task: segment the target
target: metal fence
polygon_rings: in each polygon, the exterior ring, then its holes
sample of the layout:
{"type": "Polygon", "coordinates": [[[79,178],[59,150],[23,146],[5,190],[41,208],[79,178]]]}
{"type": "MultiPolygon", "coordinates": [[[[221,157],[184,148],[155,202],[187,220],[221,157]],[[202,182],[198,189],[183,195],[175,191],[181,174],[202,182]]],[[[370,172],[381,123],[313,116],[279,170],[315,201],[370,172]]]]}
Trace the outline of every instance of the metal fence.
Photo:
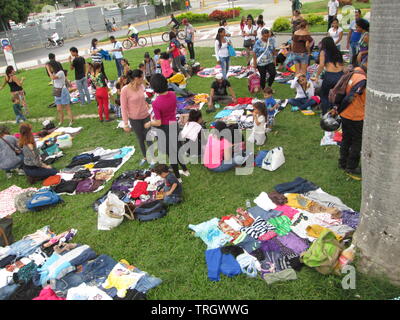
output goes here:
{"type": "Polygon", "coordinates": [[[18,30],[10,30],[6,32],[0,32],[0,38],[10,38],[14,51],[33,48],[44,45],[48,38],[56,31],[59,35],[65,39],[100,31],[106,31],[105,22],[110,19],[111,23],[114,19],[118,26],[123,26],[129,23],[135,23],[155,18],[155,6],[147,6],[146,9],[148,15],[147,18],[143,7],[126,9],[110,10],[103,9],[102,7],[93,7],[78,9],[63,14],[63,17],[59,20],[62,22],[43,22],[40,24],[34,24],[18,30]]]}

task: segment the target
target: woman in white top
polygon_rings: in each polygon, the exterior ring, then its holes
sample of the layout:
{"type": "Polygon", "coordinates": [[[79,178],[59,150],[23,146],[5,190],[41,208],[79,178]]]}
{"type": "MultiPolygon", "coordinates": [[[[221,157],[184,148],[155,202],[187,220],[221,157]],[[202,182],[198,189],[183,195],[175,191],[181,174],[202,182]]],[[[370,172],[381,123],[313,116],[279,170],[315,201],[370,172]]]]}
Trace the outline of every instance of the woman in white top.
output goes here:
{"type": "Polygon", "coordinates": [[[217,62],[221,67],[223,77],[226,81],[229,68],[230,56],[229,57],[228,45],[231,45],[231,42],[227,39],[226,34],[225,28],[221,27],[218,31],[215,42],[215,54],[217,61],[217,62]]]}
{"type": "Polygon", "coordinates": [[[266,120],[268,119],[267,110],[265,103],[261,102],[257,102],[253,104],[254,112],[253,110],[254,124],[252,131],[252,132],[248,139],[248,142],[253,143],[257,145],[262,145],[265,143],[266,139],[266,120]]]}
{"type": "Polygon", "coordinates": [[[260,39],[261,39],[262,35],[262,30],[266,29],[265,24],[263,20],[257,20],[257,40],[260,39]]]}
{"type": "MultiPolygon", "coordinates": [[[[295,78],[291,83],[291,89],[296,89],[296,96],[294,99],[290,99],[286,102],[290,104],[294,107],[296,107],[301,110],[310,110],[312,106],[316,105],[319,98],[315,96],[315,91],[314,86],[311,80],[307,80],[306,76],[303,74],[296,74],[295,78]]],[[[292,109],[292,111],[297,111],[297,109],[292,109]]]]}
{"type": "Polygon", "coordinates": [[[225,29],[226,37],[230,42],[230,39],[232,35],[231,31],[229,30],[228,25],[226,20],[222,20],[220,23],[220,27],[224,28],[225,29]]]}
{"type": "Polygon", "coordinates": [[[331,27],[328,32],[328,36],[332,37],[339,51],[341,50],[340,45],[340,43],[343,37],[343,29],[339,26],[339,22],[338,19],[334,18],[332,22],[331,27]]]}
{"type": "Polygon", "coordinates": [[[257,33],[257,29],[255,25],[254,26],[253,21],[251,18],[247,18],[246,24],[243,29],[242,36],[244,37],[244,41],[243,45],[246,50],[247,58],[247,64],[249,64],[250,60],[250,53],[254,45],[257,33]]]}
{"type": "Polygon", "coordinates": [[[67,110],[67,113],[70,120],[69,126],[71,126],[73,122],[73,115],[70,106],[71,97],[70,96],[69,91],[66,85],[66,78],[64,70],[62,68],[61,64],[53,60],[49,62],[46,66],[48,73],[53,81],[53,94],[55,98],[55,104],[56,104],[59,117],[59,121],[58,126],[61,126],[64,120],[64,116],[63,107],[67,110]]]}

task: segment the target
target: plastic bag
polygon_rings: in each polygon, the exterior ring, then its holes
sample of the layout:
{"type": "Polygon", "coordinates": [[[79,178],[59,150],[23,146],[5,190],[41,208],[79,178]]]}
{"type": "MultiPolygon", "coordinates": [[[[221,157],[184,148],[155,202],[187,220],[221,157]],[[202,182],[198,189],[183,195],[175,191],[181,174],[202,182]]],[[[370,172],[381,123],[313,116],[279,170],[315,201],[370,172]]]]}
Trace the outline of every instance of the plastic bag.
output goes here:
{"type": "Polygon", "coordinates": [[[98,230],[110,230],[116,227],[122,223],[125,213],[125,206],[124,202],[119,199],[115,194],[109,193],[105,201],[99,206],[98,211],[98,230]]]}

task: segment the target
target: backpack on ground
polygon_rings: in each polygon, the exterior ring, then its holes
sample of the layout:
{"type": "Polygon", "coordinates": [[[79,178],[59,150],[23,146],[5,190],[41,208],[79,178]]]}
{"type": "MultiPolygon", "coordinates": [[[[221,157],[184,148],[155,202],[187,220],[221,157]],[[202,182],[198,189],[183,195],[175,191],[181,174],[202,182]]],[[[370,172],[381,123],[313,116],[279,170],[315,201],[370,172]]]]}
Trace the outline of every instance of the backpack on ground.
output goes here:
{"type": "Polygon", "coordinates": [[[167,210],[164,203],[160,200],[157,200],[152,202],[146,203],[140,206],[135,208],[134,213],[136,219],[143,222],[148,221],[150,221],[164,217],[167,213],[167,210]]]}
{"type": "Polygon", "coordinates": [[[50,189],[40,189],[39,191],[35,193],[31,199],[27,202],[27,208],[31,211],[39,211],[55,205],[63,201],[59,195],[57,193],[50,189]]]}
{"type": "Polygon", "coordinates": [[[13,221],[12,217],[6,217],[1,219],[0,220],[0,247],[4,247],[9,245],[13,243],[14,239],[12,233],[12,229],[13,221]]]}
{"type": "Polygon", "coordinates": [[[259,75],[255,72],[253,74],[249,76],[248,81],[248,89],[250,93],[256,93],[260,91],[260,79],[259,75]]]}
{"type": "Polygon", "coordinates": [[[341,106],[342,103],[346,96],[346,90],[350,80],[354,74],[358,73],[359,74],[364,74],[366,73],[356,70],[349,70],[351,71],[346,72],[339,80],[333,89],[330,90],[328,98],[330,103],[337,106],[341,106]]]}

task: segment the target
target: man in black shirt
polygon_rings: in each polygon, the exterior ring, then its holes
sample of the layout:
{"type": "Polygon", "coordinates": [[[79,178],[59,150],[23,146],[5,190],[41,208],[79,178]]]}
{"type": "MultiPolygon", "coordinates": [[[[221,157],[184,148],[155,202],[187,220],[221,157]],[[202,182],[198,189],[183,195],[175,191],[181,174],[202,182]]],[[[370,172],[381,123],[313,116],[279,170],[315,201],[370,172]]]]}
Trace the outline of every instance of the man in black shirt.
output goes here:
{"type": "Polygon", "coordinates": [[[217,110],[214,107],[214,103],[216,102],[225,104],[236,103],[236,97],[234,92],[231,86],[229,81],[224,79],[223,78],[222,74],[217,74],[214,81],[211,86],[211,90],[209,99],[207,113],[214,112],[217,110]],[[230,94],[228,96],[228,89],[230,94]]]}
{"type": "Polygon", "coordinates": [[[71,47],[70,50],[71,56],[69,57],[70,67],[71,70],[75,70],[75,78],[77,86],[79,93],[80,101],[81,105],[90,104],[91,102],[90,94],[88,89],[87,76],[87,65],[85,59],[78,54],[78,49],[75,47],[71,47]],[[84,101],[86,96],[86,102],[84,101]]]}
{"type": "Polygon", "coordinates": [[[166,25],[171,25],[169,24],[174,23],[173,27],[172,28],[176,30],[178,30],[178,29],[180,25],[179,21],[174,17],[174,14],[171,14],[171,21],[166,25]]]}

